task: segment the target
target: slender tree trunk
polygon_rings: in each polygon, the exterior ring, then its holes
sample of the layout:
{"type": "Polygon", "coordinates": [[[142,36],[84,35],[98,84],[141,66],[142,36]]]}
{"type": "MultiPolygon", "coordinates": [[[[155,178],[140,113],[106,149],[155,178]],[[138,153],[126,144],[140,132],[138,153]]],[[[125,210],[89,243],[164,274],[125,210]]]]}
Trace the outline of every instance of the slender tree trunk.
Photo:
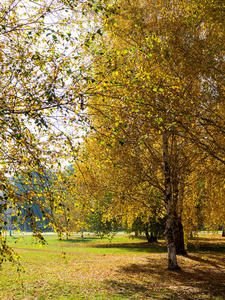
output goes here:
{"type": "Polygon", "coordinates": [[[173,214],[172,203],[171,182],[170,166],[169,157],[168,133],[166,130],[163,134],[163,153],[164,165],[165,187],[165,195],[166,217],[165,238],[166,242],[168,251],[168,269],[174,270],[175,269],[180,269],[177,262],[176,252],[176,248],[174,240],[174,234],[173,230],[174,226],[173,214]]]}
{"type": "Polygon", "coordinates": [[[11,218],[10,216],[9,224],[9,228],[10,236],[12,236],[12,229],[11,218]]]}
{"type": "Polygon", "coordinates": [[[148,230],[145,230],[145,234],[148,241],[149,242],[151,242],[150,236],[148,230]]]}
{"type": "MultiPolygon", "coordinates": [[[[64,208],[64,213],[65,223],[68,231],[68,223],[67,212],[65,208],[65,205],[64,208]]],[[[66,232],[66,239],[68,239],[68,232],[66,232]]]]}

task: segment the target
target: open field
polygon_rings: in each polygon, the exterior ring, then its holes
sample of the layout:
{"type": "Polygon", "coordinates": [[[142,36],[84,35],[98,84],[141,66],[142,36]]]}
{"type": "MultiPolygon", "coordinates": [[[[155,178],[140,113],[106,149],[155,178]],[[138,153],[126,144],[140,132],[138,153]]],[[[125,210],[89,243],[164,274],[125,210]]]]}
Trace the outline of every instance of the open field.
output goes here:
{"type": "Polygon", "coordinates": [[[96,299],[102,300],[109,299],[117,300],[122,299],[207,299],[220,300],[225,299],[225,239],[218,235],[205,235],[191,239],[189,246],[189,256],[179,256],[178,261],[182,271],[167,271],[167,255],[164,240],[156,244],[147,244],[143,238],[130,239],[125,235],[118,235],[112,241],[91,236],[86,236],[82,239],[78,235],[72,236],[70,240],[59,240],[57,236],[45,236],[49,245],[41,246],[30,236],[18,237],[8,237],[9,242],[19,254],[26,271],[19,276],[16,270],[8,263],[3,265],[0,275],[0,299],[4,300],[19,299],[96,299]],[[62,257],[65,251],[66,257],[62,257]]]}

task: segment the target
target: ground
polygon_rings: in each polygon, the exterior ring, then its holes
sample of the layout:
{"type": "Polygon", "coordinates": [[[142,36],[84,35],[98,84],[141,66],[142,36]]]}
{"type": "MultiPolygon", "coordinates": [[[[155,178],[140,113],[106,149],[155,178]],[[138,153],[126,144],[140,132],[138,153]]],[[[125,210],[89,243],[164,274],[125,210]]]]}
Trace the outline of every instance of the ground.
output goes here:
{"type": "Polygon", "coordinates": [[[113,240],[103,239],[86,235],[83,239],[77,236],[71,236],[69,240],[61,240],[56,236],[46,236],[48,244],[42,247],[30,236],[21,237],[17,236],[8,238],[9,242],[19,254],[22,266],[26,269],[25,273],[18,274],[17,270],[8,263],[4,264],[0,274],[0,299],[4,300],[19,299],[99,299],[123,299],[207,299],[220,300],[225,299],[225,239],[218,235],[207,235],[194,238],[189,242],[188,256],[178,256],[178,260],[181,270],[175,271],[167,271],[167,255],[164,240],[154,244],[146,243],[143,238],[131,239],[123,235],[118,235],[113,240]]]}

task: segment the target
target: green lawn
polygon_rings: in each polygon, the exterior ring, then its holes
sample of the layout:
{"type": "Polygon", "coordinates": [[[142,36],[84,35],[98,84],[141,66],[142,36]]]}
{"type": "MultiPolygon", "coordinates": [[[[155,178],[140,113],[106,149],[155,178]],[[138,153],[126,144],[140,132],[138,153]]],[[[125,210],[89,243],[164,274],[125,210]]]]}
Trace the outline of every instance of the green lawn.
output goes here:
{"type": "Polygon", "coordinates": [[[22,236],[8,237],[8,243],[20,254],[21,263],[27,271],[19,275],[15,268],[13,269],[10,263],[4,264],[0,274],[0,299],[90,299],[173,299],[209,299],[220,300],[225,299],[225,239],[218,235],[203,235],[190,241],[188,257],[179,256],[178,260],[182,270],[172,272],[167,270],[167,255],[164,240],[156,244],[147,244],[144,238],[131,239],[124,235],[118,235],[110,241],[106,238],[102,239],[86,235],[83,239],[76,235],[71,236],[69,240],[63,239],[59,240],[57,236],[46,236],[47,244],[41,247],[32,236],[22,236]],[[65,258],[61,254],[66,253],[65,258]]]}

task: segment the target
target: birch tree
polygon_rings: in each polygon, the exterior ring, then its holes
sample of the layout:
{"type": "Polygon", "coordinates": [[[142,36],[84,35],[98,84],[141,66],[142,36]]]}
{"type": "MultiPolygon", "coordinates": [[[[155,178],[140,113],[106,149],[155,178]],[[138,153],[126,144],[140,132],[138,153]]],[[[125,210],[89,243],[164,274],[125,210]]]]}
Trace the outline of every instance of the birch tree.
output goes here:
{"type": "MultiPolygon", "coordinates": [[[[93,47],[87,46],[87,53],[92,56],[94,63],[92,78],[92,85],[86,101],[87,112],[99,121],[91,122],[98,135],[104,136],[105,146],[108,150],[110,159],[116,164],[116,151],[130,139],[129,150],[134,152],[138,147],[142,151],[134,155],[137,164],[144,157],[143,161],[147,162],[147,170],[153,168],[154,172],[143,172],[146,177],[150,177],[151,185],[155,183],[164,196],[165,210],[167,217],[165,234],[168,248],[169,262],[169,269],[179,268],[176,259],[176,236],[182,216],[184,189],[190,178],[190,173],[194,170],[194,166],[201,163],[207,157],[206,150],[210,138],[206,138],[206,125],[202,126],[202,121],[209,111],[216,107],[213,95],[217,94],[222,92],[221,78],[221,69],[217,73],[214,69],[218,59],[223,63],[220,53],[217,58],[208,52],[213,42],[214,38],[208,42],[208,38],[215,32],[215,28],[222,28],[220,24],[215,22],[215,13],[221,5],[219,1],[213,4],[201,3],[197,1],[189,1],[185,3],[181,1],[126,1],[106,2],[102,21],[103,27],[103,41],[101,47],[99,42],[93,43],[93,47]],[[208,61],[207,67],[204,60],[197,58],[201,52],[208,61]],[[218,84],[218,89],[212,88],[216,81],[209,79],[214,77],[218,84]]],[[[133,165],[128,163],[124,175],[128,173],[133,165]]],[[[221,29],[218,43],[221,47],[221,29]]],[[[179,239],[182,240],[182,234],[179,239]]]]}

